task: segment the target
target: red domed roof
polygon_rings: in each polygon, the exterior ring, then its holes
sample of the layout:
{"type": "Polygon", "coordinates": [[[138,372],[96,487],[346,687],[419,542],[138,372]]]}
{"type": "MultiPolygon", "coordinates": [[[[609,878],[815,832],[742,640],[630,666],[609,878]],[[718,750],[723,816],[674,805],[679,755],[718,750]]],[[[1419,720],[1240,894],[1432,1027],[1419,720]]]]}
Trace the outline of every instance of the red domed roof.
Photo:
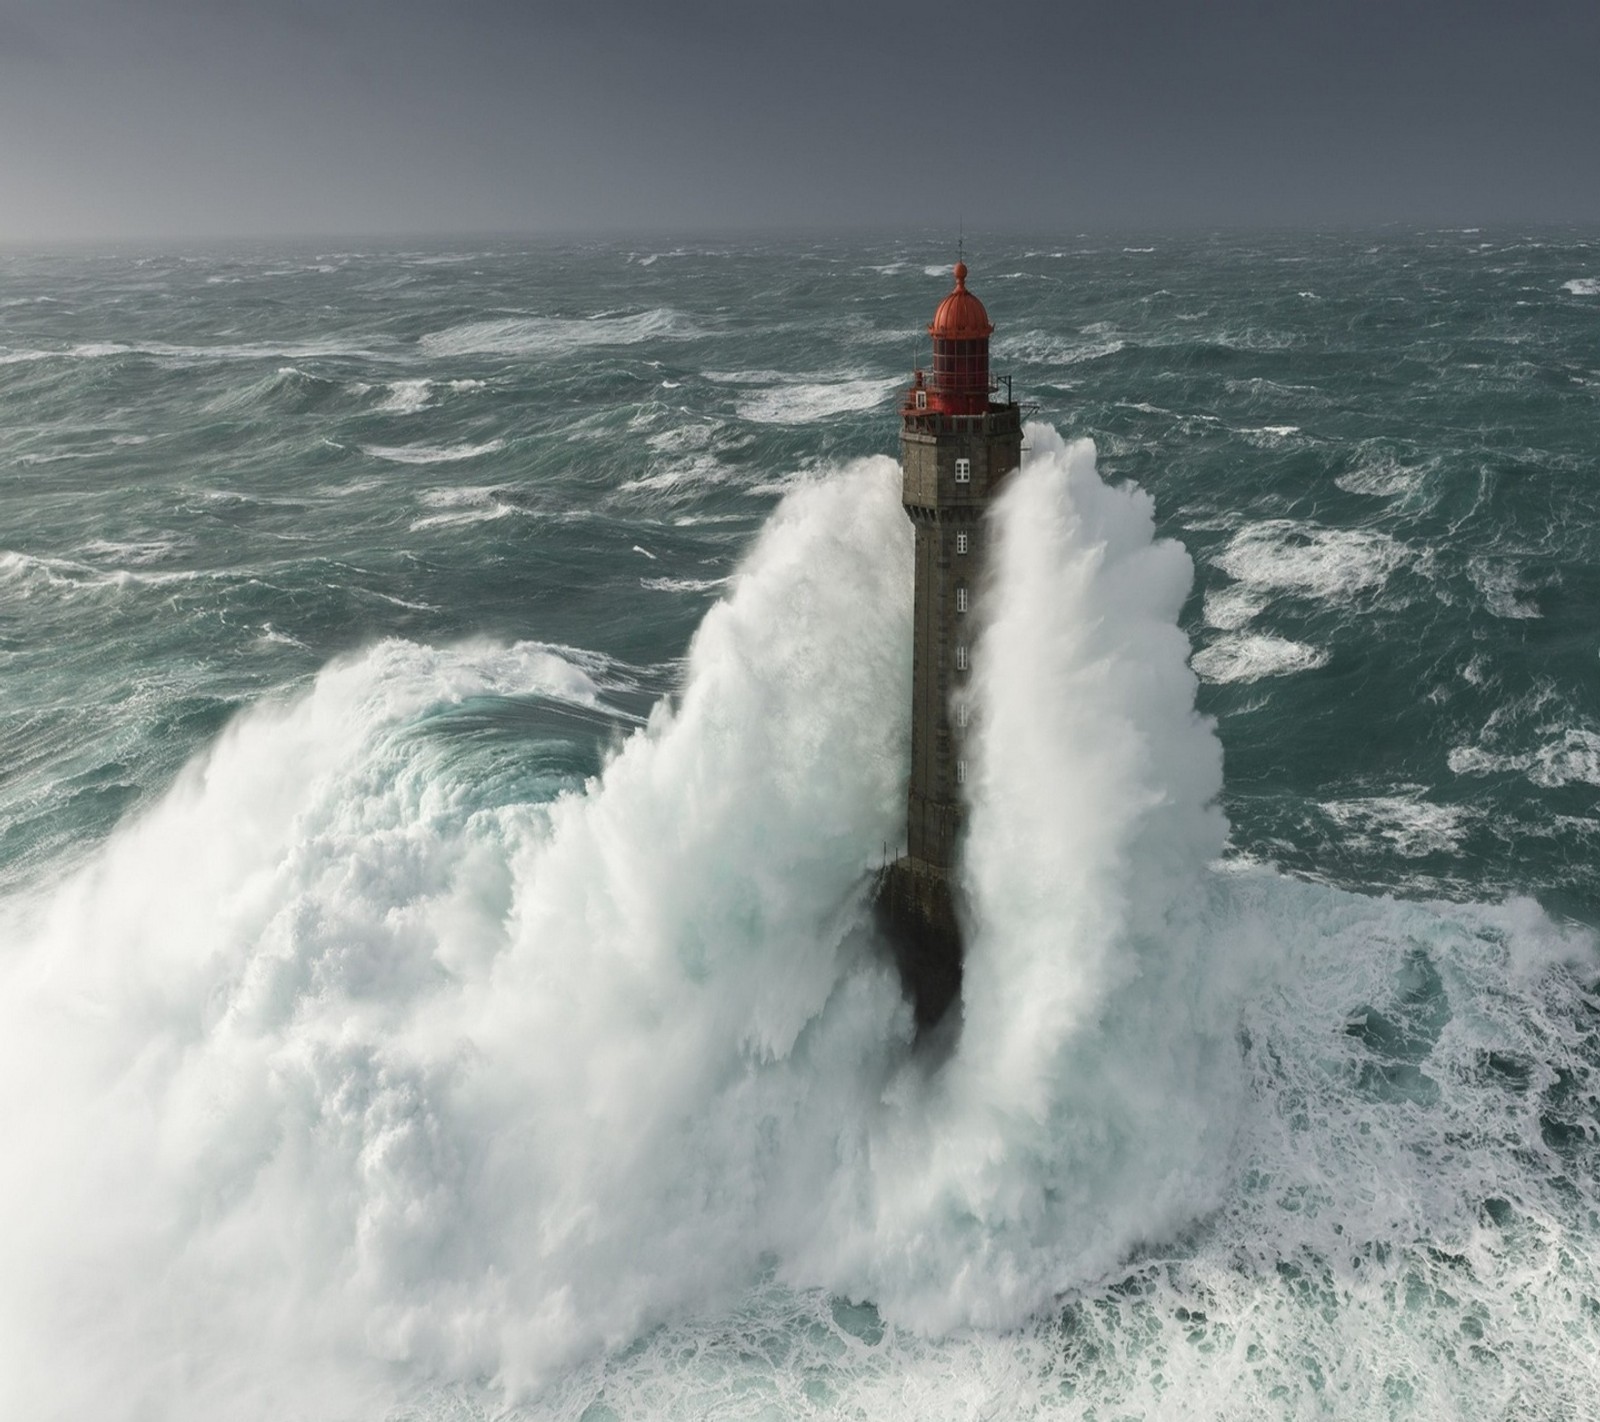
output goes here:
{"type": "Polygon", "coordinates": [[[964,340],[986,338],[992,334],[994,328],[981,301],[966,289],[965,282],[967,271],[965,263],[958,261],[954,269],[955,289],[941,302],[929,327],[930,336],[942,340],[964,340]]]}

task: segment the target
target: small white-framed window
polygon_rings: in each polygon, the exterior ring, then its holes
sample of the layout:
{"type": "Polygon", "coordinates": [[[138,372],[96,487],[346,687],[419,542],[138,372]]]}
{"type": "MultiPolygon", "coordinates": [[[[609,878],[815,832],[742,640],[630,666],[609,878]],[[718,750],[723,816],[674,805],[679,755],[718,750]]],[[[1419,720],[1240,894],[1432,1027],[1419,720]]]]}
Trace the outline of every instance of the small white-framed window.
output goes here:
{"type": "Polygon", "coordinates": [[[956,668],[961,671],[966,671],[968,668],[968,652],[965,644],[958,644],[955,650],[956,668]]]}
{"type": "Polygon", "coordinates": [[[968,726],[970,717],[970,709],[966,701],[962,700],[957,702],[956,711],[956,721],[958,727],[964,729],[968,726]]]}
{"type": "Polygon", "coordinates": [[[925,410],[927,407],[927,391],[920,389],[915,392],[915,407],[919,410],[925,410]]]}
{"type": "Polygon", "coordinates": [[[959,586],[956,591],[956,609],[958,613],[965,614],[968,610],[968,589],[964,586],[959,586]]]}
{"type": "Polygon", "coordinates": [[[955,483],[969,483],[971,478],[971,458],[958,458],[955,463],[955,483]]]}
{"type": "Polygon", "coordinates": [[[964,759],[958,759],[956,766],[956,779],[958,784],[964,784],[966,780],[966,767],[964,759]]]}
{"type": "Polygon", "coordinates": [[[956,553],[963,556],[969,552],[969,534],[965,532],[958,532],[956,536],[956,553]]]}

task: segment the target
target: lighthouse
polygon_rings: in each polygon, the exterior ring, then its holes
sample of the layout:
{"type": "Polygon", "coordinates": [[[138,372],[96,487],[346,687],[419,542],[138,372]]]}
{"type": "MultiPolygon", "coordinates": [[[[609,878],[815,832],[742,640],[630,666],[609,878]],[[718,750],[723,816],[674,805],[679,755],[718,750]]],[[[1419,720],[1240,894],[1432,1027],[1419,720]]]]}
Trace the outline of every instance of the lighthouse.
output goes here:
{"type": "Polygon", "coordinates": [[[892,943],[920,1030],[938,1022],[960,991],[963,911],[955,876],[965,811],[973,721],[969,692],[989,502],[1021,461],[1022,434],[1019,404],[995,398],[1000,387],[990,374],[989,342],[994,328],[982,303],[966,286],[967,265],[956,263],[953,290],[941,301],[928,328],[932,346],[932,372],[916,371],[901,408],[902,502],[915,530],[911,762],[905,852],[883,870],[876,903],[879,921],[892,943]]]}

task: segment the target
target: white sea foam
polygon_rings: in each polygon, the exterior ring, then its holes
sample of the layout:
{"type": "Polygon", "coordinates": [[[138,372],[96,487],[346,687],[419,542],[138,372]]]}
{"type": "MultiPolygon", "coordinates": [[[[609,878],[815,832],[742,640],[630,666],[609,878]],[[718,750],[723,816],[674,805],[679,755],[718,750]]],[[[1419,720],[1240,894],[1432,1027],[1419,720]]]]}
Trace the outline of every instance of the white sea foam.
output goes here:
{"type": "Polygon", "coordinates": [[[505,439],[497,438],[483,443],[465,443],[449,446],[390,446],[372,445],[362,446],[362,452],[370,456],[398,463],[417,465],[455,462],[477,458],[500,451],[505,445],[505,439]]]}
{"type": "Polygon", "coordinates": [[[1244,627],[1269,605],[1269,599],[1264,593],[1246,586],[1232,585],[1209,589],[1204,596],[1204,616],[1207,624],[1217,629],[1235,631],[1244,627]]]}
{"type": "Polygon", "coordinates": [[[1409,858],[1457,851],[1466,832],[1483,818],[1482,812],[1466,806],[1437,804],[1421,793],[1421,787],[1404,786],[1401,794],[1351,798],[1323,803],[1320,809],[1361,843],[1371,847],[1383,846],[1409,858]]]}
{"type": "MultiPolygon", "coordinates": [[[[198,570],[146,571],[124,567],[110,567],[57,556],[39,556],[0,550],[0,587],[10,587],[13,595],[24,598],[42,595],[68,600],[83,594],[102,595],[128,588],[176,585],[214,575],[198,570]]],[[[132,545],[133,550],[125,561],[137,564],[159,558],[163,545],[132,545]]],[[[81,550],[95,557],[96,550],[88,544],[81,550]]],[[[103,545],[107,551],[119,545],[103,545]]]]}
{"type": "Polygon", "coordinates": [[[1315,669],[1327,664],[1331,656],[1326,649],[1263,633],[1232,632],[1216,639],[1195,653],[1191,661],[1195,672],[1206,680],[1215,683],[1251,682],[1270,676],[1286,675],[1315,669]]]}
{"type": "Polygon", "coordinates": [[[495,501],[502,496],[503,490],[496,486],[464,486],[425,491],[419,495],[420,501],[431,508],[481,507],[495,501]]]}
{"type": "Polygon", "coordinates": [[[466,525],[497,520],[523,513],[521,509],[506,500],[504,490],[492,486],[451,488],[424,492],[419,499],[424,505],[438,511],[414,520],[410,526],[414,532],[435,527],[466,525]]]}
{"type": "Polygon", "coordinates": [[[734,471],[709,452],[652,462],[646,473],[622,484],[619,491],[634,493],[642,492],[679,496],[729,481],[734,471]]]}
{"type": "Polygon", "coordinates": [[[306,643],[275,628],[270,621],[263,624],[258,640],[262,643],[270,645],[285,645],[309,650],[306,643]]]}
{"type": "Polygon", "coordinates": [[[247,361],[273,359],[354,358],[380,362],[390,358],[391,353],[331,338],[289,344],[266,342],[225,343],[207,346],[146,342],[128,344],[116,342],[90,342],[56,349],[0,350],[0,365],[55,360],[95,360],[127,355],[145,356],[184,365],[206,364],[217,361],[247,361]]]}
{"type": "Polygon", "coordinates": [[[1562,289],[1574,295],[1591,296],[1600,295],[1600,278],[1575,278],[1564,283],[1562,289]]]}
{"type": "Polygon", "coordinates": [[[26,453],[16,456],[14,463],[21,467],[43,466],[58,463],[94,458],[96,452],[88,450],[71,450],[45,454],[26,453]]]}
{"type": "Polygon", "coordinates": [[[1259,447],[1271,449],[1281,447],[1301,433],[1299,426],[1287,425],[1278,425],[1252,428],[1241,428],[1238,432],[1250,443],[1259,447]]]}
{"type": "Polygon", "coordinates": [[[1296,343],[1297,337],[1293,332],[1273,330],[1253,326],[1242,329],[1224,329],[1211,337],[1215,344],[1225,349],[1249,351],[1278,351],[1288,349],[1296,343]]]}
{"type": "Polygon", "coordinates": [[[893,391],[905,385],[904,377],[864,378],[778,386],[749,395],[740,400],[736,408],[740,417],[754,422],[791,424],[806,423],[844,413],[872,408],[881,403],[893,391]]]}
{"type": "Polygon", "coordinates": [[[1357,467],[1335,478],[1337,486],[1349,492],[1380,497],[1395,497],[1413,494],[1422,487],[1428,476],[1437,465],[1438,460],[1427,460],[1413,464],[1404,463],[1390,451],[1378,450],[1364,458],[1357,467]]]}
{"type": "Polygon", "coordinates": [[[1126,345],[1125,339],[1112,335],[1103,325],[1086,329],[1087,340],[1064,337],[1053,332],[1025,331],[1002,337],[996,344],[996,353],[1009,360],[1060,366],[1069,366],[1101,359],[1120,352],[1126,345]]]}
{"type": "Polygon", "coordinates": [[[1581,727],[1547,728],[1550,738],[1533,750],[1522,752],[1496,752],[1477,746],[1461,746],[1452,750],[1447,758],[1450,769],[1459,775],[1479,775],[1509,771],[1523,773],[1535,784],[1543,788],[1556,788],[1573,782],[1600,786],[1600,733],[1581,727]]]}
{"type": "Polygon", "coordinates": [[[701,593],[707,592],[726,585],[728,581],[726,577],[705,579],[647,578],[640,580],[641,586],[651,591],[701,593]]]}
{"type": "Polygon", "coordinates": [[[1238,532],[1214,560],[1216,565],[1245,586],[1260,591],[1279,591],[1338,602],[1382,585],[1392,573],[1412,559],[1409,550],[1391,536],[1377,531],[1329,528],[1282,518],[1249,525],[1238,532]]]}
{"type": "Polygon", "coordinates": [[[15,595],[28,596],[34,593],[62,589],[75,589],[101,580],[101,573],[91,565],[74,560],[51,556],[30,555],[19,551],[0,550],[0,586],[12,587],[15,595]]]}
{"type": "Polygon", "coordinates": [[[103,560],[112,560],[119,564],[146,565],[158,562],[170,556],[184,544],[174,538],[127,541],[95,538],[83,543],[76,551],[86,557],[103,560]]]}
{"type": "Polygon", "coordinates": [[[1330,403],[1328,397],[1313,386],[1296,383],[1287,383],[1258,376],[1244,378],[1227,378],[1223,387],[1232,393],[1242,394],[1269,405],[1292,403],[1299,406],[1325,406],[1330,403]]]}
{"type": "Polygon", "coordinates": [[[1468,572],[1490,612],[1497,617],[1510,620],[1536,619],[1542,616],[1537,603],[1521,595],[1531,591],[1522,583],[1519,571],[1515,565],[1507,561],[1479,556],[1468,560],[1468,572]]]}
{"type": "Polygon", "coordinates": [[[631,254],[628,260],[642,266],[650,266],[663,259],[682,258],[688,256],[698,256],[703,257],[725,255],[721,250],[713,250],[679,247],[670,250],[650,253],[643,255],[631,254]]]}
{"type": "Polygon", "coordinates": [[[584,319],[520,316],[465,323],[422,336],[417,344],[422,351],[433,357],[475,354],[510,356],[562,355],[584,348],[635,344],[649,340],[688,339],[703,333],[687,316],[665,307],[629,315],[602,314],[584,319]]]}
{"type": "Polygon", "coordinates": [[[683,421],[648,436],[645,442],[648,447],[664,454],[673,454],[707,449],[723,426],[720,421],[683,421]]]}
{"type": "Polygon", "coordinates": [[[425,516],[413,520],[409,526],[412,531],[421,531],[429,528],[463,526],[495,521],[516,515],[519,511],[514,506],[502,503],[496,503],[477,508],[458,509],[425,516]]]}
{"type": "Polygon", "coordinates": [[[93,359],[131,353],[134,347],[115,343],[99,342],[78,344],[74,346],[55,349],[38,349],[28,350],[0,349],[0,365],[21,364],[60,359],[93,359]]]}
{"type": "Polygon", "coordinates": [[[433,382],[425,377],[392,382],[389,386],[389,395],[377,408],[383,412],[404,414],[418,412],[432,403],[431,390],[433,382]]]}

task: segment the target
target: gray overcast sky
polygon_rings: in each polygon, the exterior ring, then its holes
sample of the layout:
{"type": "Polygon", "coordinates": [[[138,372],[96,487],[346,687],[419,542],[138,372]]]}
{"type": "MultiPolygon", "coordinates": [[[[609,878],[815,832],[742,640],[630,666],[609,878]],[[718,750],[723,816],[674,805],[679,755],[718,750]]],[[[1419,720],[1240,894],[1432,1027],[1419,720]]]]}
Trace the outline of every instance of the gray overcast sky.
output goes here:
{"type": "Polygon", "coordinates": [[[0,0],[0,240],[248,235],[866,227],[1061,228],[1600,220],[1600,0],[1060,0],[1056,3],[703,0],[526,0],[0,0]]]}

